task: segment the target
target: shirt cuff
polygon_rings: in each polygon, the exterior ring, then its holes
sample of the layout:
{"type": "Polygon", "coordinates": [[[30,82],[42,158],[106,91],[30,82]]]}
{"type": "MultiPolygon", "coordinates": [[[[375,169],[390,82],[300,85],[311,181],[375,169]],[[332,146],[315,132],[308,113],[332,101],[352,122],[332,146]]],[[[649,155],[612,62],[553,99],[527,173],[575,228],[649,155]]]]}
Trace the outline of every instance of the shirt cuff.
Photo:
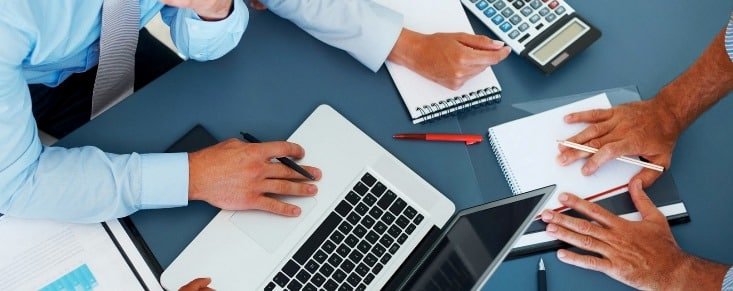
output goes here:
{"type": "Polygon", "coordinates": [[[732,62],[733,60],[733,13],[732,11],[729,22],[726,28],[724,43],[726,51],[732,62]]]}
{"type": "Polygon", "coordinates": [[[188,190],[189,178],[188,157],[187,153],[167,153],[163,154],[145,154],[141,155],[142,167],[142,187],[140,202],[140,209],[146,209],[186,206],[188,202],[188,190]]]}
{"type": "Polygon", "coordinates": [[[183,19],[188,32],[189,58],[200,61],[204,61],[216,59],[224,55],[238,43],[245,29],[249,19],[248,11],[243,1],[233,1],[233,7],[232,11],[228,17],[224,19],[216,21],[203,21],[193,10],[187,9],[188,16],[183,19]]]}
{"type": "Polygon", "coordinates": [[[721,289],[725,291],[733,291],[733,267],[731,267],[726,274],[723,281],[722,287],[721,289]]]}
{"type": "Polygon", "coordinates": [[[379,69],[386,60],[392,49],[396,43],[399,36],[402,30],[403,24],[403,18],[402,14],[380,5],[373,3],[372,7],[374,15],[379,15],[381,18],[368,24],[369,29],[364,29],[362,39],[365,40],[361,43],[366,44],[365,49],[352,53],[352,56],[371,70],[375,72],[379,69]]]}

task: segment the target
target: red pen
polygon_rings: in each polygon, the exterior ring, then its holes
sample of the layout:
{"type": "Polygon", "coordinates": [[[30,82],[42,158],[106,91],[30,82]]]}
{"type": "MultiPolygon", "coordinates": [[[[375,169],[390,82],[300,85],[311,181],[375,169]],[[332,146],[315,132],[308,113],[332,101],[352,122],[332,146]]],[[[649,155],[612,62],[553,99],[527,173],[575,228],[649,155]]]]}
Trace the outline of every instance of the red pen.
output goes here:
{"type": "Polygon", "coordinates": [[[469,145],[481,142],[484,138],[480,135],[472,134],[457,134],[435,133],[406,133],[404,134],[395,134],[393,137],[397,139],[412,139],[416,140],[437,141],[442,141],[463,142],[467,145],[469,145]]]}

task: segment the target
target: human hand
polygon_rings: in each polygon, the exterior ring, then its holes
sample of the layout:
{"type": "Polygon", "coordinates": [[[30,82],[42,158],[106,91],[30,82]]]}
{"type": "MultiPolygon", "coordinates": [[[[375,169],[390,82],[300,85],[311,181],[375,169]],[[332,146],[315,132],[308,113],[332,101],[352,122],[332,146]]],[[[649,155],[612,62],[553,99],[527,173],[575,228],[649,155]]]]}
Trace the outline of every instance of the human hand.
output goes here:
{"type": "Polygon", "coordinates": [[[250,6],[255,9],[258,10],[266,10],[267,8],[266,6],[259,1],[257,0],[251,0],[250,2],[250,6]]]}
{"type": "Polygon", "coordinates": [[[617,216],[596,204],[581,199],[571,194],[563,193],[558,197],[562,204],[574,209],[594,222],[569,216],[547,209],[541,214],[542,220],[548,224],[546,228],[548,235],[580,248],[600,255],[601,256],[583,255],[563,249],[557,251],[557,256],[560,261],[583,268],[602,272],[614,279],[637,289],[650,290],[720,290],[723,277],[728,270],[727,266],[703,260],[683,252],[675,241],[665,216],[659,211],[642,189],[641,180],[635,179],[629,184],[629,191],[633,202],[642,217],[642,221],[630,221],[617,216]]]}
{"type": "MultiPolygon", "coordinates": [[[[302,147],[296,144],[287,142],[246,143],[235,139],[229,140],[196,152],[189,153],[189,200],[203,200],[214,206],[227,210],[259,209],[287,216],[299,216],[301,211],[299,207],[265,195],[266,193],[305,196],[314,196],[317,191],[316,185],[305,183],[306,178],[294,170],[278,162],[272,162],[273,158],[284,157],[302,158],[305,153],[302,147]]],[[[321,176],[321,171],[315,167],[304,166],[304,168],[318,180],[321,176]]]]}
{"type": "Polygon", "coordinates": [[[159,0],[160,2],[170,6],[181,8],[187,8],[191,9],[204,20],[209,21],[218,21],[227,18],[230,13],[233,6],[232,0],[159,0]]]}
{"type": "Polygon", "coordinates": [[[404,28],[389,56],[388,60],[406,67],[425,77],[446,87],[455,90],[459,88],[467,81],[483,71],[488,67],[498,63],[509,55],[511,49],[502,42],[492,40],[486,36],[463,33],[440,33],[425,35],[404,28]]]}
{"type": "MultiPolygon", "coordinates": [[[[583,158],[589,157],[581,170],[583,175],[590,175],[596,172],[599,167],[611,160],[623,155],[640,156],[652,163],[668,168],[671,164],[671,156],[678,137],[683,129],[664,105],[658,103],[655,99],[624,104],[608,109],[599,109],[569,114],[565,116],[565,123],[589,123],[588,127],[568,140],[576,143],[583,144],[600,149],[594,155],[559,145],[560,153],[556,159],[559,164],[565,166],[583,158]]],[[[662,174],[658,171],[644,168],[631,179],[642,179],[644,187],[648,187],[662,174]]]]}
{"type": "Polygon", "coordinates": [[[193,280],[179,289],[179,291],[213,291],[214,289],[208,287],[208,286],[211,282],[211,278],[198,278],[193,280]]]}

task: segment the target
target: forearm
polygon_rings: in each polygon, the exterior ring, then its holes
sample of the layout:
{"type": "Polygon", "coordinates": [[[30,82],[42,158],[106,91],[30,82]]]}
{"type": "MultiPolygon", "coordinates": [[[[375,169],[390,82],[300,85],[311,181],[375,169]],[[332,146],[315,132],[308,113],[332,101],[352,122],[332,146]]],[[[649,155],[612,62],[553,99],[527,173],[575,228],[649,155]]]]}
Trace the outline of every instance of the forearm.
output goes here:
{"type": "Polygon", "coordinates": [[[700,58],[693,63],[684,73],[660,90],[659,94],[652,100],[664,108],[668,108],[678,132],[682,131],[704,112],[728,94],[733,88],[733,64],[725,49],[724,42],[725,28],[715,38],[708,48],[704,51],[700,58]]]}
{"type": "Polygon", "coordinates": [[[402,30],[402,15],[378,4],[374,1],[352,0],[260,0],[268,9],[281,17],[288,19],[314,37],[327,44],[345,51],[373,71],[377,71],[387,58],[402,30]]]}

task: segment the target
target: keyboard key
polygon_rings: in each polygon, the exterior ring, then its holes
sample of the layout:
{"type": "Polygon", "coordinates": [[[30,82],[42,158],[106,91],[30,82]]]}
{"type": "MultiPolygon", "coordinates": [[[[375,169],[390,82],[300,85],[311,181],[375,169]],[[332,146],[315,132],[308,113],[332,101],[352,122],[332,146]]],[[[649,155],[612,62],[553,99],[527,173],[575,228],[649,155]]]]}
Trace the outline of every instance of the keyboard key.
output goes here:
{"type": "Polygon", "coordinates": [[[358,225],[354,228],[353,233],[358,237],[364,237],[367,231],[363,226],[359,225],[358,225]]]}
{"type": "Polygon", "coordinates": [[[364,262],[369,266],[375,266],[373,265],[377,262],[378,258],[372,254],[367,254],[364,259],[364,262]]]}
{"type": "Polygon", "coordinates": [[[273,278],[273,280],[277,285],[281,287],[285,287],[285,286],[288,282],[290,280],[289,277],[281,272],[277,272],[279,273],[273,278]]]}
{"type": "Polygon", "coordinates": [[[384,210],[388,208],[397,197],[395,193],[390,190],[388,190],[384,195],[376,204],[384,210]]]}
{"type": "Polygon", "coordinates": [[[346,217],[353,207],[350,205],[345,201],[341,201],[337,206],[335,209],[335,211],[343,217],[346,217]]]}
{"type": "Polygon", "coordinates": [[[358,245],[357,247],[359,251],[360,251],[363,253],[368,253],[371,248],[371,244],[369,242],[365,241],[361,241],[358,245]]]}
{"type": "Polygon", "coordinates": [[[346,273],[345,273],[341,270],[336,270],[334,273],[332,278],[337,282],[339,283],[343,282],[346,278],[346,273]]]}
{"type": "Polygon", "coordinates": [[[410,221],[403,215],[396,220],[395,224],[399,226],[404,229],[405,228],[410,224],[410,221]]]}
{"type": "Polygon", "coordinates": [[[367,274],[364,278],[364,283],[369,284],[372,282],[375,277],[373,274],[367,274]]]}
{"type": "Polygon", "coordinates": [[[561,6],[555,9],[555,13],[558,15],[561,15],[565,13],[566,11],[565,7],[563,6],[561,6]]]}
{"type": "Polygon", "coordinates": [[[367,241],[373,244],[376,243],[380,236],[380,235],[373,231],[369,231],[366,237],[365,236],[366,241],[367,241]]]}
{"type": "Polygon", "coordinates": [[[381,216],[383,212],[383,210],[377,207],[373,207],[369,212],[370,215],[375,219],[379,219],[381,216]]]}
{"type": "Polygon", "coordinates": [[[345,259],[343,263],[341,264],[340,269],[344,271],[347,274],[351,272],[355,267],[355,264],[349,259],[345,259]]]}
{"type": "Polygon", "coordinates": [[[397,244],[393,244],[392,247],[389,248],[389,253],[392,254],[396,253],[399,249],[401,247],[397,244]]]}
{"type": "Polygon", "coordinates": [[[373,247],[371,252],[375,255],[375,256],[380,257],[386,252],[386,248],[379,244],[378,244],[373,247]]]}
{"type": "Polygon", "coordinates": [[[365,263],[361,263],[356,267],[355,272],[356,273],[363,277],[364,276],[365,276],[369,273],[369,269],[365,263]]]}
{"type": "Polygon", "coordinates": [[[498,27],[504,32],[508,32],[513,26],[508,22],[504,22],[498,27]]]}
{"type": "MultiPolygon", "coordinates": [[[[342,257],[342,258],[347,256],[351,251],[351,248],[346,245],[347,244],[342,244],[337,248],[336,253],[342,257]]],[[[336,265],[335,263],[334,265],[336,265]]]]}
{"type": "Polygon", "coordinates": [[[364,198],[363,200],[366,205],[371,207],[372,206],[376,203],[377,199],[373,194],[367,194],[364,198]]]}
{"type": "Polygon", "coordinates": [[[300,267],[295,261],[291,260],[289,262],[285,264],[281,270],[281,271],[289,277],[293,277],[297,272],[300,268],[300,267]]]}
{"type": "Polygon", "coordinates": [[[385,247],[390,247],[394,241],[394,240],[392,237],[388,236],[384,236],[378,241],[380,241],[380,245],[381,244],[385,247]]]}
{"type": "Polygon", "coordinates": [[[360,262],[363,258],[364,256],[361,251],[360,253],[358,250],[353,250],[349,255],[349,259],[353,261],[354,262],[360,262]]]}
{"type": "Polygon", "coordinates": [[[548,14],[551,11],[546,7],[542,7],[544,8],[540,9],[539,14],[540,16],[544,16],[548,14]]]}
{"type": "Polygon", "coordinates": [[[417,227],[413,224],[410,224],[406,229],[405,227],[405,231],[409,236],[409,234],[413,234],[412,233],[416,228],[417,227]]]}
{"type": "Polygon", "coordinates": [[[370,187],[378,180],[371,175],[372,174],[366,173],[365,173],[361,179],[361,182],[370,187]]]}
{"type": "Polygon", "coordinates": [[[545,20],[549,23],[553,22],[556,19],[556,15],[554,14],[550,14],[545,17],[545,20]]]}
{"type": "Polygon", "coordinates": [[[363,217],[360,223],[361,224],[367,228],[371,228],[374,225],[375,221],[372,217],[367,215],[363,217]]]}
{"type": "Polygon", "coordinates": [[[347,281],[350,284],[355,287],[359,285],[361,282],[361,278],[358,274],[354,273],[352,273],[352,274],[348,276],[347,281]]]}
{"type": "Polygon", "coordinates": [[[354,191],[361,196],[362,196],[368,192],[369,191],[369,187],[360,182],[357,182],[357,183],[353,188],[354,191]]]}
{"type": "Polygon", "coordinates": [[[355,192],[351,191],[346,195],[345,199],[352,205],[356,205],[359,202],[360,198],[355,192]]]}
{"type": "MultiPolygon", "coordinates": [[[[333,242],[337,244],[342,242],[345,237],[340,231],[335,231],[331,234],[330,238],[333,242]]],[[[335,249],[335,246],[334,247],[335,249]]]]}
{"type": "Polygon", "coordinates": [[[305,291],[314,291],[319,290],[311,283],[309,283],[305,285],[302,290],[305,291]]]}
{"type": "Polygon", "coordinates": [[[381,197],[387,189],[381,182],[377,182],[375,186],[372,188],[371,193],[375,195],[377,197],[381,197]]]}
{"type": "Polygon", "coordinates": [[[525,21],[525,23],[523,23],[519,26],[519,30],[523,32],[527,30],[529,27],[529,23],[528,25],[525,21]]]}
{"type": "Polygon", "coordinates": [[[322,245],[321,249],[322,248],[327,254],[330,254],[334,250],[336,246],[332,241],[328,240],[322,245]]]}
{"type": "MultiPolygon", "coordinates": [[[[350,234],[345,240],[344,242],[348,247],[352,248],[359,242],[359,238],[357,238],[354,234],[350,234]]],[[[340,251],[339,249],[338,251],[340,251]]]]}
{"type": "MultiPolygon", "coordinates": [[[[338,223],[340,219],[335,213],[331,213],[316,230],[300,248],[293,257],[295,261],[301,264],[304,264],[310,256],[310,255],[314,253],[318,247],[322,242],[324,237],[327,237],[332,231],[338,223]]],[[[343,204],[347,202],[342,201],[343,204]]]]}
{"type": "Polygon", "coordinates": [[[534,9],[538,9],[542,5],[539,0],[534,0],[530,2],[530,7],[534,9]]]}
{"type": "MultiPolygon", "coordinates": [[[[324,264],[323,264],[319,270],[319,274],[321,274],[325,277],[328,277],[334,272],[335,268],[331,265],[328,263],[324,264]]],[[[340,264],[340,261],[339,262],[340,264]]]]}
{"type": "Polygon", "coordinates": [[[392,225],[388,230],[388,232],[393,238],[397,238],[402,232],[401,229],[397,226],[396,225],[392,225]]]}
{"type": "Polygon", "coordinates": [[[497,11],[497,10],[493,9],[495,8],[490,7],[483,11],[485,16],[489,17],[489,18],[495,15],[497,11]]]}
{"type": "Polygon", "coordinates": [[[414,223],[418,225],[423,221],[424,217],[422,214],[418,214],[413,221],[414,223]]]}
{"type": "Polygon", "coordinates": [[[312,259],[304,266],[307,271],[311,273],[315,273],[319,268],[319,264],[313,259],[312,259]]]}
{"type": "Polygon", "coordinates": [[[315,261],[319,263],[319,264],[324,262],[328,257],[328,256],[323,250],[319,250],[314,254],[313,258],[315,261]]]}
{"type": "Polygon", "coordinates": [[[407,235],[405,234],[401,234],[400,237],[397,238],[397,243],[401,244],[405,244],[404,243],[407,239],[407,235]]]}
{"type": "Polygon", "coordinates": [[[387,264],[392,257],[390,254],[386,254],[380,259],[380,263],[385,264],[387,264]]]}
{"type": "Polygon", "coordinates": [[[338,291],[353,291],[353,289],[350,285],[346,284],[342,284],[341,286],[340,284],[338,291]]]}
{"type": "Polygon", "coordinates": [[[337,283],[331,279],[332,280],[328,280],[324,286],[326,290],[336,290],[338,287],[338,283],[337,283]]]}
{"type": "Polygon", "coordinates": [[[302,284],[300,283],[296,280],[292,280],[288,286],[286,287],[290,290],[300,290],[302,288],[302,284]]]}
{"type": "Polygon", "coordinates": [[[519,24],[522,20],[521,16],[515,15],[513,16],[508,20],[514,25],[515,25],[519,24]]]}
{"type": "Polygon", "coordinates": [[[378,221],[374,226],[374,231],[379,234],[383,234],[387,229],[387,225],[380,221],[378,221]]]}
{"type": "Polygon", "coordinates": [[[520,32],[516,30],[514,30],[512,31],[507,35],[512,39],[514,39],[519,36],[520,32]]]}
{"type": "Polygon", "coordinates": [[[305,270],[301,270],[296,276],[297,279],[301,282],[306,282],[310,279],[311,275],[310,273],[305,270]]]}
{"type": "Polygon", "coordinates": [[[316,287],[319,287],[325,283],[326,279],[324,276],[319,273],[316,274],[312,276],[311,281],[316,287]]]}
{"type": "Polygon", "coordinates": [[[264,290],[266,291],[270,291],[275,289],[276,285],[274,282],[270,282],[265,286],[264,290]]]}
{"type": "Polygon", "coordinates": [[[372,269],[375,274],[377,274],[383,269],[383,265],[381,263],[377,263],[372,269]]]}
{"type": "Polygon", "coordinates": [[[535,14],[533,15],[529,18],[529,21],[534,24],[535,23],[539,20],[540,20],[541,17],[539,15],[535,14]]]}
{"type": "MultiPolygon", "coordinates": [[[[340,265],[343,260],[343,258],[336,253],[335,253],[333,254],[332,254],[328,261],[331,265],[336,266],[340,265]]],[[[324,274],[325,276],[325,273],[324,274]]]]}
{"type": "Polygon", "coordinates": [[[382,217],[381,220],[385,222],[388,225],[392,223],[395,219],[396,217],[392,214],[390,212],[386,212],[382,217]]]}
{"type": "Polygon", "coordinates": [[[362,216],[366,214],[369,209],[370,208],[363,203],[359,203],[355,208],[356,213],[357,213],[362,216]]]}
{"type": "Polygon", "coordinates": [[[498,14],[491,18],[491,21],[496,25],[498,25],[505,21],[504,20],[505,18],[499,14],[498,14]]]}
{"type": "Polygon", "coordinates": [[[404,214],[407,218],[411,219],[414,218],[414,217],[417,213],[417,211],[411,206],[406,206],[408,207],[404,210],[404,214]]]}
{"type": "Polygon", "coordinates": [[[400,198],[397,198],[394,202],[390,208],[390,210],[393,214],[398,215],[399,215],[406,206],[407,205],[405,201],[400,198]]]}
{"type": "Polygon", "coordinates": [[[339,226],[338,228],[341,232],[345,234],[350,232],[353,228],[354,227],[347,222],[342,222],[339,226]]]}
{"type": "Polygon", "coordinates": [[[361,218],[357,213],[353,212],[351,212],[347,217],[347,222],[348,220],[351,224],[355,224],[358,223],[361,219],[361,218]]]}
{"type": "Polygon", "coordinates": [[[502,1],[496,1],[498,2],[494,4],[494,6],[497,10],[501,10],[505,8],[507,4],[502,1]]]}

